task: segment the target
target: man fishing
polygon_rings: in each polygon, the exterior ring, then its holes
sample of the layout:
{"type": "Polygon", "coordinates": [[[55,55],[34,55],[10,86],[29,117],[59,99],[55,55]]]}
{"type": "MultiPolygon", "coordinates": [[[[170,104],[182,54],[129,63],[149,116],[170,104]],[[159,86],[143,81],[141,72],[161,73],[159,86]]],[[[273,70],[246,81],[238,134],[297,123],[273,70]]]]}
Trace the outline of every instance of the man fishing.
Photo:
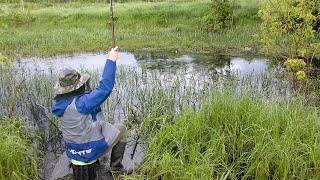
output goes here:
{"type": "Polygon", "coordinates": [[[115,82],[116,63],[118,60],[118,48],[116,47],[109,52],[104,68],[101,79],[97,88],[91,90],[89,82],[90,76],[86,74],[82,74],[72,69],[64,69],[55,87],[55,101],[53,105],[52,113],[59,118],[60,128],[62,132],[66,148],[65,147],[66,154],[71,163],[75,180],[94,180],[97,176],[97,167],[99,167],[99,157],[112,149],[111,154],[110,166],[112,171],[120,171],[123,167],[121,163],[125,149],[127,132],[126,128],[123,124],[117,123],[113,125],[105,121],[101,108],[102,103],[106,100],[113,90],[115,82]]]}

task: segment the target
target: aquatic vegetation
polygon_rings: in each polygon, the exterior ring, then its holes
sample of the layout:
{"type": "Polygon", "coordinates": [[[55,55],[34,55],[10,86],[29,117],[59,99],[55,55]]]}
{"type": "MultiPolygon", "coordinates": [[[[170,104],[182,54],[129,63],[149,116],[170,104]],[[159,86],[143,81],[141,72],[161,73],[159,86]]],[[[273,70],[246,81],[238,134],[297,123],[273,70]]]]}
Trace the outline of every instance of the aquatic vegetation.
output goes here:
{"type": "MultiPolygon", "coordinates": [[[[157,71],[149,71],[142,69],[120,67],[118,70],[116,87],[117,89],[108,99],[104,105],[106,121],[126,121],[129,126],[136,129],[143,121],[146,126],[145,131],[151,131],[146,128],[152,126],[156,128],[161,124],[160,117],[165,116],[172,118],[175,114],[186,106],[198,107],[201,101],[201,97],[205,95],[208,84],[212,81],[210,78],[203,78],[204,75],[208,75],[206,71],[198,74],[191,74],[184,76],[186,74],[163,74],[157,71]],[[160,121],[154,121],[156,116],[160,121]]],[[[30,111],[30,101],[36,101],[50,111],[53,100],[53,87],[56,80],[55,72],[34,72],[35,74],[28,72],[22,72],[15,69],[3,69],[0,78],[0,99],[3,105],[0,108],[0,114],[12,117],[19,116],[27,120],[32,122],[33,117],[30,111]],[[30,99],[30,94],[34,94],[31,97],[37,99],[30,99]]],[[[93,76],[91,81],[93,88],[98,82],[99,76],[98,71],[89,72],[93,76]]],[[[51,117],[54,124],[58,123],[51,117]]]]}
{"type": "MultiPolygon", "coordinates": [[[[108,121],[126,121],[129,126],[142,132],[149,135],[153,134],[161,127],[164,122],[173,122],[175,116],[185,108],[190,107],[196,110],[200,107],[202,100],[212,91],[210,87],[221,89],[225,87],[233,88],[237,93],[241,93],[245,89],[251,89],[256,96],[263,96],[266,98],[279,99],[283,96],[290,95],[290,90],[283,91],[288,88],[288,83],[284,80],[274,80],[274,75],[268,74],[259,76],[245,77],[238,80],[231,75],[227,76],[221,75],[205,70],[200,70],[196,73],[189,73],[182,71],[171,73],[165,73],[155,70],[150,70],[143,68],[136,68],[120,67],[118,70],[116,84],[117,91],[113,93],[104,105],[105,112],[105,116],[108,121]]],[[[56,72],[25,72],[14,69],[3,69],[0,78],[0,101],[4,104],[0,108],[0,114],[9,117],[18,116],[31,121],[33,117],[30,113],[30,100],[30,93],[34,94],[34,98],[43,106],[50,110],[53,99],[53,87],[56,80],[56,72]]],[[[91,71],[92,79],[91,83],[94,88],[98,82],[99,76],[98,71],[91,71]]],[[[54,119],[53,122],[57,123],[54,119]]]]}
{"type": "Polygon", "coordinates": [[[253,98],[250,93],[239,96],[230,91],[218,92],[209,96],[198,112],[190,109],[181,113],[174,124],[165,123],[159,132],[149,142],[149,147],[144,163],[137,175],[127,179],[249,179],[319,179],[320,172],[318,168],[320,164],[319,147],[320,126],[318,109],[313,107],[305,107],[301,102],[294,99],[275,103],[258,98],[253,98]]]}

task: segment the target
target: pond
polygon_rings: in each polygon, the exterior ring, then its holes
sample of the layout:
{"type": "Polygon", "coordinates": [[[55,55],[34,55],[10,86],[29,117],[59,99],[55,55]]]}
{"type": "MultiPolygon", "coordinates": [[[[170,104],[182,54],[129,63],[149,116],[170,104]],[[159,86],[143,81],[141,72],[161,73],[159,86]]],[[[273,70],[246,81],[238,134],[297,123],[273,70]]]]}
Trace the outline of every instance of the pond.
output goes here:
{"type": "MultiPolygon", "coordinates": [[[[120,52],[118,65],[129,66],[138,68],[145,67],[150,70],[157,70],[163,72],[171,73],[180,72],[189,73],[206,70],[208,71],[220,73],[235,72],[239,75],[258,74],[266,71],[270,65],[270,63],[268,59],[261,57],[236,57],[224,56],[213,54],[207,54],[177,55],[175,54],[167,56],[160,53],[140,53],[120,52]]],[[[20,59],[16,64],[16,68],[31,72],[37,72],[41,71],[46,72],[52,71],[57,72],[65,68],[70,68],[92,70],[102,69],[105,63],[106,55],[105,53],[85,53],[83,54],[67,55],[50,58],[32,58],[20,59]]]]}

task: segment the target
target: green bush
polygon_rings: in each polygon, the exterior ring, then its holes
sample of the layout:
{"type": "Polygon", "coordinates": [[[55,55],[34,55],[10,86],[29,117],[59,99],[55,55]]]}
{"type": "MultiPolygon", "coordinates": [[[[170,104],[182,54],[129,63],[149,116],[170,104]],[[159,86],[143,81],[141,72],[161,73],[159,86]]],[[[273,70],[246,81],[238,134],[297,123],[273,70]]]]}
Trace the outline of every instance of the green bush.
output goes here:
{"type": "Polygon", "coordinates": [[[261,32],[260,38],[265,52],[279,56],[281,55],[289,57],[300,57],[307,58],[314,57],[320,58],[319,28],[320,16],[320,1],[318,0],[299,1],[295,0],[272,0],[263,2],[261,7],[260,14],[263,21],[261,25],[261,32]]]}
{"type": "Polygon", "coordinates": [[[20,119],[11,120],[5,119],[0,119],[0,164],[0,179],[16,180],[27,179],[38,179],[38,172],[36,162],[34,157],[33,148],[30,144],[30,140],[27,135],[20,119]]]}
{"type": "Polygon", "coordinates": [[[234,11],[235,5],[234,7],[235,1],[227,0],[212,0],[211,10],[208,15],[204,16],[201,20],[202,25],[203,29],[204,29],[209,32],[212,31],[216,31],[220,30],[224,28],[231,27],[233,22],[233,17],[234,11]]]}
{"type": "Polygon", "coordinates": [[[227,93],[217,93],[201,108],[200,112],[186,111],[179,117],[174,125],[166,124],[150,143],[146,158],[139,174],[133,178],[138,179],[258,179],[262,180],[273,179],[320,179],[320,159],[319,155],[320,149],[319,144],[320,128],[318,110],[304,107],[299,101],[290,103],[286,102],[271,103],[260,99],[254,100],[248,96],[236,97],[227,93]]]}

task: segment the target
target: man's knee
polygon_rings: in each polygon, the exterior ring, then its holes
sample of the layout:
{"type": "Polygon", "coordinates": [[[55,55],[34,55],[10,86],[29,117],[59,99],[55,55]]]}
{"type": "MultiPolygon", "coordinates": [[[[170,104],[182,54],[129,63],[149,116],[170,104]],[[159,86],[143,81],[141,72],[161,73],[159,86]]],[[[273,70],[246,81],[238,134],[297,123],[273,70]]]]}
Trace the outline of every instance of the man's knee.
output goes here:
{"type": "Polygon", "coordinates": [[[120,132],[119,137],[120,135],[119,140],[121,142],[126,142],[127,140],[127,134],[128,134],[126,126],[122,123],[115,123],[114,125],[120,132]]]}

